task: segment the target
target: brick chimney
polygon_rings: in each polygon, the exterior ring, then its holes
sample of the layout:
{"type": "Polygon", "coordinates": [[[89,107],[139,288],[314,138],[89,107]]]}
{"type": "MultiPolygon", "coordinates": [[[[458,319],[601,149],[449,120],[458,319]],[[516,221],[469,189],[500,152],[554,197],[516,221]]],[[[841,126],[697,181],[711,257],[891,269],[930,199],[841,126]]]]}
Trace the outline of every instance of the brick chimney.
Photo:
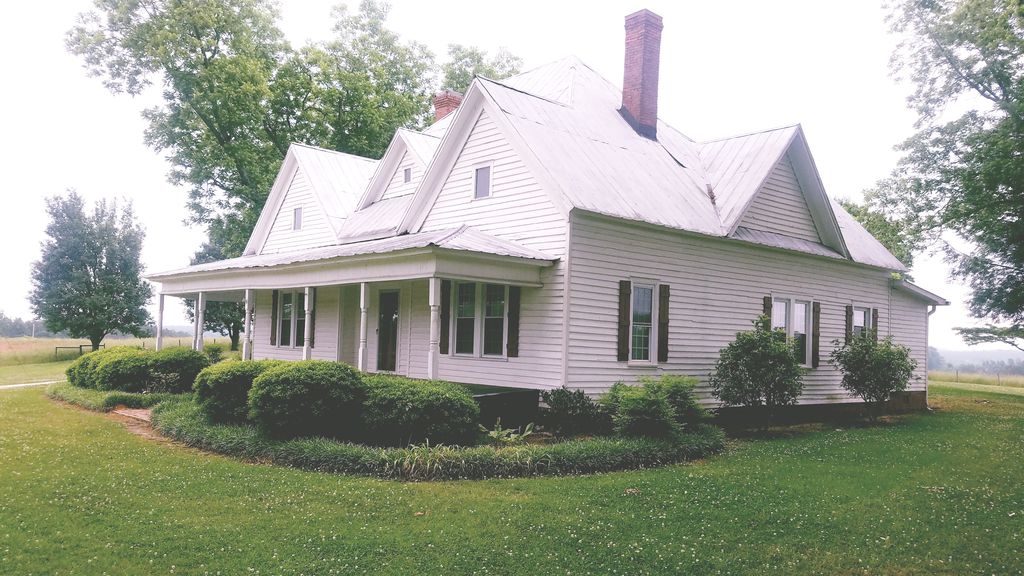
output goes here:
{"type": "Polygon", "coordinates": [[[449,89],[444,89],[435,95],[433,101],[435,112],[435,121],[440,120],[456,109],[460,104],[463,98],[463,94],[449,89]]]}
{"type": "Polygon", "coordinates": [[[644,9],[625,17],[625,62],[621,113],[640,135],[656,140],[658,89],[661,33],[663,28],[662,17],[644,9]]]}

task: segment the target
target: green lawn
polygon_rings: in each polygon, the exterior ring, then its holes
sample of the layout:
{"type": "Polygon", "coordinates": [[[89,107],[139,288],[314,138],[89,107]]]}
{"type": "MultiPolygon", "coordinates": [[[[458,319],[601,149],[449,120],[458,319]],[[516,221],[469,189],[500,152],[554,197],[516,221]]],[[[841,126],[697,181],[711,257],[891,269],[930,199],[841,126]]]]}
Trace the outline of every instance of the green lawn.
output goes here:
{"type": "Polygon", "coordinates": [[[655,470],[584,477],[410,484],[328,475],[249,464],[139,437],[108,417],[47,401],[41,388],[0,391],[0,565],[3,573],[92,574],[111,573],[240,574],[544,574],[881,573],[1006,574],[1024,571],[1024,442],[1024,397],[956,391],[931,396],[938,410],[875,428],[807,429],[770,440],[735,441],[727,453],[704,462],[655,470]]]}
{"type": "Polygon", "coordinates": [[[50,362],[31,364],[0,366],[0,386],[4,385],[61,380],[65,378],[64,371],[72,361],[63,361],[59,362],[50,362]]]}

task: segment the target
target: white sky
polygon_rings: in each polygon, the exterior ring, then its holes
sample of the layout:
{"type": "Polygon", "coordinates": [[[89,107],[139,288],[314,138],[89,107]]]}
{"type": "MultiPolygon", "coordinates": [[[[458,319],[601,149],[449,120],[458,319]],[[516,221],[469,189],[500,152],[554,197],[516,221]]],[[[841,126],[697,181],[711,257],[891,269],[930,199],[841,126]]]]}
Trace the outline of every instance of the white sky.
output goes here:
{"type": "MultiPolygon", "coordinates": [[[[832,197],[860,199],[861,192],[889,173],[899,156],[892,147],[913,133],[914,114],[904,106],[910,87],[890,79],[888,61],[896,40],[887,33],[883,8],[870,2],[839,3],[804,0],[717,2],[640,1],[562,2],[527,0],[510,3],[394,0],[389,25],[405,39],[416,39],[443,58],[448,42],[474,45],[493,51],[502,45],[523,58],[527,69],[573,53],[617,85],[622,82],[623,16],[645,6],[665,18],[661,56],[659,116],[691,137],[701,140],[802,122],[825,186],[832,197]]],[[[0,25],[0,109],[3,113],[0,165],[6,179],[0,234],[0,261],[6,276],[0,284],[0,310],[11,316],[29,317],[30,264],[37,258],[47,220],[44,199],[73,187],[89,201],[103,197],[131,199],[148,233],[142,257],[150,272],[184,266],[204,237],[202,230],[184,226],[186,191],[166,183],[168,166],[160,154],[144,146],[141,110],[159,102],[155,94],[139,98],[111,95],[96,78],[88,78],[77,59],[64,50],[63,41],[77,14],[92,7],[89,0],[12,3],[0,25]]],[[[965,348],[951,327],[978,324],[966,313],[967,288],[949,282],[941,259],[920,257],[913,273],[918,284],[954,302],[931,316],[930,344],[945,349],[965,348]]],[[[294,46],[331,36],[330,0],[290,0],[282,2],[282,27],[294,46]]],[[[170,298],[165,322],[170,325],[186,323],[182,309],[170,298]]]]}

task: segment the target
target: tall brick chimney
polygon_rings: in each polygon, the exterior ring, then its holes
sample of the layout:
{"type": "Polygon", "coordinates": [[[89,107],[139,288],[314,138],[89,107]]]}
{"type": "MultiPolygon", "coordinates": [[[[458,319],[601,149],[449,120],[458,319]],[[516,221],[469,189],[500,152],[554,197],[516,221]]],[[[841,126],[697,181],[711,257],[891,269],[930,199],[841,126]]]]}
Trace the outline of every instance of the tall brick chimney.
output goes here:
{"type": "Polygon", "coordinates": [[[662,17],[648,10],[644,9],[625,17],[625,59],[622,104],[621,113],[640,135],[656,140],[659,69],[661,33],[663,28],[662,17]]]}
{"type": "Polygon", "coordinates": [[[443,89],[434,96],[433,102],[435,110],[435,121],[442,119],[457,108],[460,104],[463,98],[463,94],[449,89],[443,89]]]}

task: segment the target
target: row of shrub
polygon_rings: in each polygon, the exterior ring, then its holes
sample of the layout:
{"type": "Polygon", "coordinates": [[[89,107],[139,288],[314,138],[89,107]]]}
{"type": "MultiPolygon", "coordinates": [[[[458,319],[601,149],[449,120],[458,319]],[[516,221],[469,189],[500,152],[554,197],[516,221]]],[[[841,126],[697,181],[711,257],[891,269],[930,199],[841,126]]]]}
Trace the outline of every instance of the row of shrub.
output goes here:
{"type": "Polygon", "coordinates": [[[108,391],[77,387],[67,383],[57,383],[48,387],[46,393],[51,398],[79,406],[90,410],[106,412],[119,407],[136,408],[150,408],[163,401],[182,398],[179,394],[161,393],[135,393],[119,391],[108,391]]]}
{"type": "Polygon", "coordinates": [[[242,362],[227,362],[208,367],[199,373],[195,380],[195,401],[202,411],[213,423],[253,423],[268,437],[283,438],[316,436],[384,445],[405,445],[422,443],[467,445],[475,443],[480,409],[468,391],[460,385],[439,381],[419,381],[397,376],[362,374],[347,364],[315,360],[292,362],[262,360],[242,362]]]}
{"type": "Polygon", "coordinates": [[[438,480],[500,478],[551,475],[569,475],[655,467],[703,457],[719,451],[724,447],[724,437],[720,429],[707,425],[696,425],[671,440],[637,437],[624,438],[602,437],[574,440],[550,444],[530,444],[506,447],[483,446],[469,447],[423,445],[399,448],[384,448],[318,438],[284,440],[269,438],[251,424],[211,424],[197,404],[188,401],[176,400],[162,403],[154,409],[153,420],[155,426],[162,434],[197,448],[252,460],[317,471],[345,473],[404,480],[438,480]]]}
{"type": "Polygon", "coordinates": [[[219,358],[223,349],[212,344],[205,353],[182,347],[167,348],[160,351],[135,348],[125,346],[108,348],[82,355],[65,370],[70,384],[82,388],[101,390],[117,390],[125,392],[156,392],[179,393],[191,391],[197,374],[219,358]]]}

